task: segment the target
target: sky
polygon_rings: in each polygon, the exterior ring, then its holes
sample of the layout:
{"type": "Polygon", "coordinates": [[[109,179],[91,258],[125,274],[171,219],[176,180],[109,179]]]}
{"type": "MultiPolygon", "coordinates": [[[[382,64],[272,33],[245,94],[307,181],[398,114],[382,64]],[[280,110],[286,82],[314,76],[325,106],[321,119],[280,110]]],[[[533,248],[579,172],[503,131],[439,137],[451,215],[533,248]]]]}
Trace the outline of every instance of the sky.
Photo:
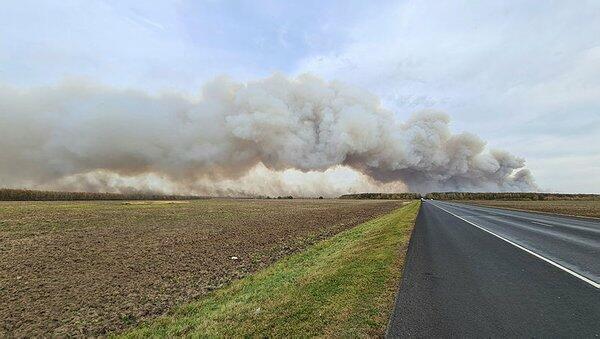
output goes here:
{"type": "Polygon", "coordinates": [[[78,1],[8,1],[0,2],[0,84],[25,88],[58,83],[67,79],[85,79],[110,86],[156,92],[172,91],[195,94],[203,84],[218,76],[226,75],[238,81],[258,79],[277,73],[293,76],[310,73],[328,80],[339,80],[375,93],[402,120],[419,109],[437,109],[451,115],[453,131],[475,133],[488,142],[488,147],[504,149],[524,158],[542,191],[600,193],[600,1],[301,1],[102,1],[96,0],[78,1]]]}

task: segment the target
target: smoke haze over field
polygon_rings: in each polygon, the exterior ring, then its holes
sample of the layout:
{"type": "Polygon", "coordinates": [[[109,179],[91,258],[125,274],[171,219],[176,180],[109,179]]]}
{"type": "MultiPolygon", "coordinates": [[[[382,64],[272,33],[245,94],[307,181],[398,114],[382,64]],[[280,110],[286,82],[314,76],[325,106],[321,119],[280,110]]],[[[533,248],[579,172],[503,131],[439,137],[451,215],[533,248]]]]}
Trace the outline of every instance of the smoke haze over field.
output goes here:
{"type": "Polygon", "coordinates": [[[355,191],[425,191],[456,190],[481,191],[528,191],[536,189],[532,176],[524,167],[525,161],[504,151],[486,149],[484,142],[472,133],[452,134],[449,128],[449,116],[435,111],[420,111],[404,122],[382,107],[378,98],[365,91],[336,82],[328,82],[309,75],[292,78],[276,75],[259,81],[239,83],[227,78],[218,78],[206,84],[197,98],[175,93],[152,95],[144,92],[107,87],[80,81],[65,82],[55,86],[22,89],[6,86],[0,88],[0,186],[101,191],[149,190],[166,192],[229,195],[273,195],[291,193],[298,195],[335,195],[355,191]]]}

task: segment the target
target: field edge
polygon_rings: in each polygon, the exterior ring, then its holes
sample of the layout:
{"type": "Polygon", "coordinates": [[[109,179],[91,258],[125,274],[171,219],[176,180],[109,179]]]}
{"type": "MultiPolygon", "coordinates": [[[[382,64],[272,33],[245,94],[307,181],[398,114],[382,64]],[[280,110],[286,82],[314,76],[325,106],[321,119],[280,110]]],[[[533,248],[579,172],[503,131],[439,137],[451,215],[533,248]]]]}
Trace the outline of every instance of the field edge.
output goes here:
{"type": "MultiPolygon", "coordinates": [[[[572,208],[571,209],[563,208],[560,212],[556,211],[549,211],[553,206],[522,206],[527,203],[532,203],[529,201],[500,201],[496,202],[492,201],[474,201],[466,200],[464,201],[454,201],[460,203],[464,203],[483,207],[503,209],[512,211],[516,211],[534,213],[545,215],[554,215],[574,218],[578,218],[586,220],[593,220],[597,221],[600,220],[600,212],[598,208],[592,211],[583,211],[572,208]]],[[[541,201],[542,203],[546,203],[549,205],[553,203],[560,203],[565,202],[575,204],[579,202],[589,203],[590,201],[597,202],[592,200],[569,200],[563,201],[559,200],[541,201]]],[[[600,200],[596,203],[600,206],[600,200]]]]}

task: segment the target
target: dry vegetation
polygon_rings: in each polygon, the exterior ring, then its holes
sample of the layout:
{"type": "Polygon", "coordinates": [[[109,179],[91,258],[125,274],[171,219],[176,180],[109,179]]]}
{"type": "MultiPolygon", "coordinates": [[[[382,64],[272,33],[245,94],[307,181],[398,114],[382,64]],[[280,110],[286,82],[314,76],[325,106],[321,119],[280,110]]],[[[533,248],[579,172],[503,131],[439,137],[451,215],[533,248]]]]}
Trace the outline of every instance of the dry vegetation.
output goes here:
{"type": "Polygon", "coordinates": [[[47,191],[12,189],[0,189],[0,201],[76,201],[99,200],[181,200],[204,199],[207,197],[193,196],[169,195],[139,192],[133,193],[123,193],[125,194],[114,193],[73,192],[47,191]]]}
{"type": "Polygon", "coordinates": [[[394,201],[323,200],[198,200],[180,204],[168,203],[129,204],[121,202],[0,202],[0,326],[0,337],[48,335],[53,336],[76,335],[100,335],[132,326],[143,320],[163,313],[172,306],[193,300],[222,285],[272,263],[290,253],[296,252],[317,240],[328,237],[399,207],[402,202],[394,201]]]}
{"type": "Polygon", "coordinates": [[[476,200],[474,201],[466,201],[466,202],[493,207],[507,208],[524,210],[551,213],[555,213],[578,216],[583,216],[600,218],[600,200],[557,200],[535,201],[504,201],[476,200]]]}

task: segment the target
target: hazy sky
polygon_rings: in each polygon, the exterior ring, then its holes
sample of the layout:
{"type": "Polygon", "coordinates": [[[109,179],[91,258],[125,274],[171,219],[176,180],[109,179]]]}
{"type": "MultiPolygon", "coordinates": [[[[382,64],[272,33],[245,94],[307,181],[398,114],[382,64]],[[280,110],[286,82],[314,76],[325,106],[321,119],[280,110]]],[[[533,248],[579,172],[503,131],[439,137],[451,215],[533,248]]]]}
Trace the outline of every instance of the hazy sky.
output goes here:
{"type": "Polygon", "coordinates": [[[435,108],[445,111],[453,118],[453,130],[474,132],[487,141],[490,147],[501,148],[525,158],[542,190],[600,193],[600,1],[217,1],[43,1],[9,0],[0,2],[0,84],[24,87],[56,83],[68,78],[85,78],[108,85],[153,91],[174,90],[195,93],[205,81],[222,74],[241,80],[255,79],[277,72],[293,75],[309,72],[330,80],[337,79],[365,88],[379,95],[385,104],[402,118],[421,108],[435,108]]]}

